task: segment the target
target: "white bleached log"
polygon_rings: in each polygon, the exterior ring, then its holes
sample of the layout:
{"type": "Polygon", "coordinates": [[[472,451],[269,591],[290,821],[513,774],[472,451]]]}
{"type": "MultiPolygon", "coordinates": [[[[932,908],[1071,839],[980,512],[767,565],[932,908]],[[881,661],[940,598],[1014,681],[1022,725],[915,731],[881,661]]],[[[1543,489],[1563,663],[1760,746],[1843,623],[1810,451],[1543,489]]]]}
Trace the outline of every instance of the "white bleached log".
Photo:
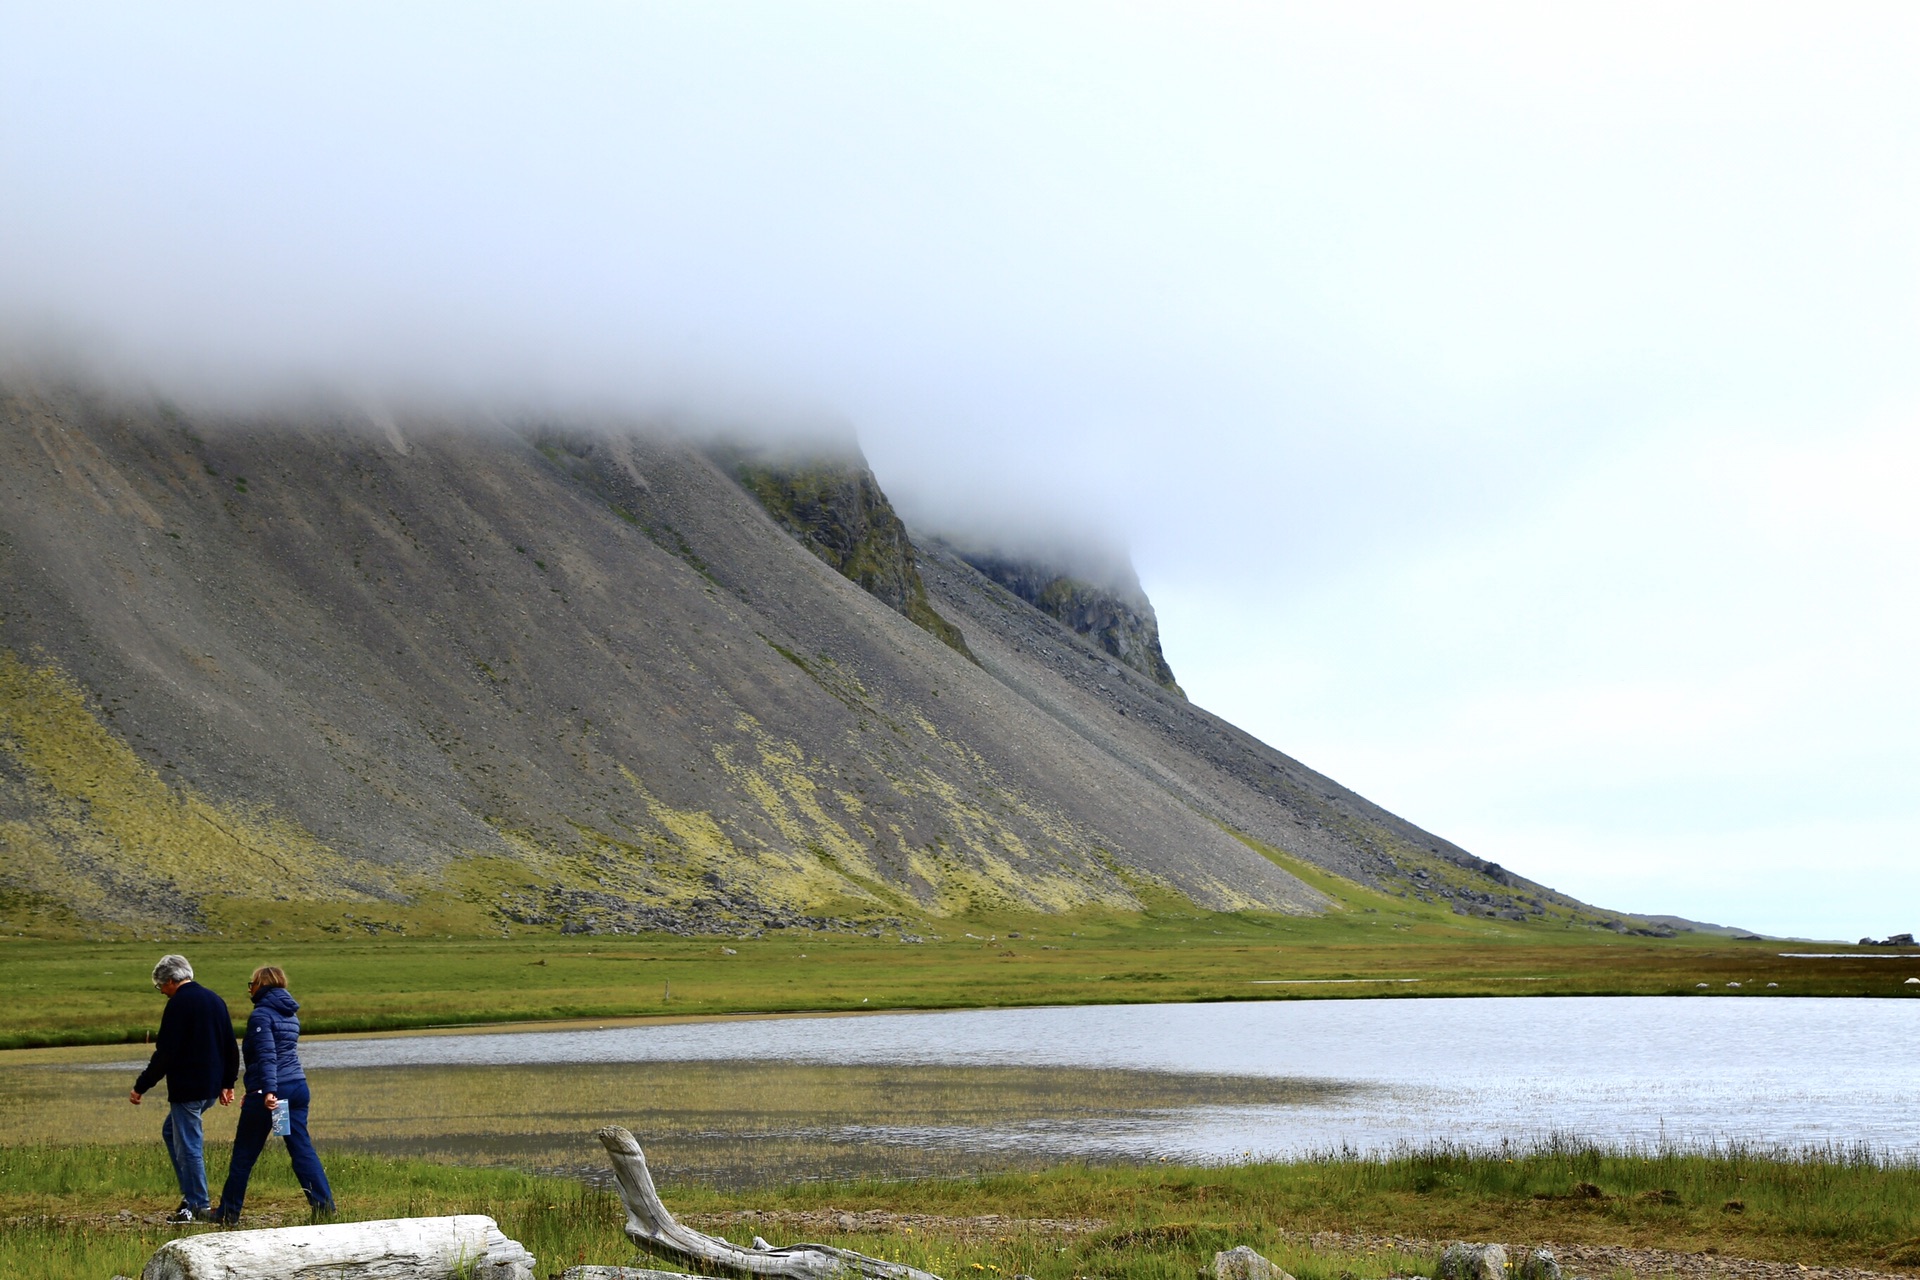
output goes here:
{"type": "Polygon", "coordinates": [[[436,1280],[533,1280],[534,1258],[518,1243],[505,1236],[492,1218],[481,1215],[456,1215],[202,1234],[173,1240],[156,1252],[142,1270],[141,1280],[436,1280]]]}
{"type": "Polygon", "coordinates": [[[623,1204],[627,1211],[626,1234],[639,1248],[701,1263],[707,1267],[749,1277],[768,1277],[780,1280],[825,1280],[829,1277],[865,1277],[869,1280],[941,1280],[937,1276],[911,1267],[820,1244],[799,1244],[780,1248],[748,1249],[679,1224],[660,1201],[640,1146],[628,1129],[609,1125],[595,1134],[607,1149],[623,1204]]]}

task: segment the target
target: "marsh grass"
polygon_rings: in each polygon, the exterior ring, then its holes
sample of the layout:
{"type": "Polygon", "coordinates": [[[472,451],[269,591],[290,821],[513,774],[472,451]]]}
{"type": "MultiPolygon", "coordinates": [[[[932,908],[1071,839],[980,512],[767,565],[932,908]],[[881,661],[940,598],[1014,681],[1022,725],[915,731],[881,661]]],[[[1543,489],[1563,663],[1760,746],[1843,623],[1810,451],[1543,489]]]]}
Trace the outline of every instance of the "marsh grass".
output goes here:
{"type": "MultiPolygon", "coordinates": [[[[744,1244],[756,1230],[781,1244],[812,1239],[914,1264],[953,1280],[1008,1280],[1021,1272],[1043,1280],[1193,1280],[1218,1250],[1249,1243],[1301,1280],[1372,1280],[1394,1274],[1432,1274],[1434,1256],[1405,1242],[1492,1238],[1519,1247],[1542,1241],[1695,1251],[1813,1265],[1920,1271],[1920,1167],[1862,1150],[1819,1148],[1788,1152],[1729,1146],[1704,1151],[1603,1149],[1561,1139],[1526,1148],[1422,1148],[1372,1160],[1335,1152],[1296,1162],[1207,1168],[1065,1166],[982,1178],[798,1183],[730,1190],[663,1179],[663,1194],[673,1211],[744,1244]],[[921,1216],[892,1230],[840,1232],[779,1225],[781,1215],[874,1211],[921,1216]],[[980,1231],[982,1217],[1098,1223],[1070,1234],[1030,1224],[980,1231]],[[1341,1247],[1314,1247],[1310,1237],[1326,1230],[1350,1237],[1341,1247]],[[724,1217],[745,1208],[776,1216],[747,1226],[724,1217]]],[[[172,1208],[170,1169],[156,1142],[139,1147],[30,1145],[0,1148],[0,1274],[29,1280],[133,1274],[173,1231],[145,1221],[172,1208]]],[[[540,1258],[542,1277],[580,1263],[620,1264],[635,1257],[620,1232],[621,1210],[611,1193],[569,1179],[330,1151],[329,1166],[345,1219],[474,1212],[489,1214],[540,1258]]],[[[305,1207],[283,1161],[263,1160],[248,1200],[254,1225],[304,1223],[305,1207]]],[[[225,1148],[210,1143],[209,1164],[216,1177],[225,1166],[225,1148]]]]}
{"type": "MultiPolygon", "coordinates": [[[[1733,1255],[1800,1263],[1891,1269],[1920,1265],[1920,1166],[1863,1150],[1821,1147],[1786,1151],[1727,1145],[1701,1150],[1609,1150],[1562,1138],[1529,1147],[1427,1147],[1371,1159],[1340,1152],[1295,1162],[1205,1168],[1072,1166],[989,1178],[895,1184],[789,1185],[761,1195],[761,1208],[798,1210],[829,1204],[848,1210],[879,1208],[962,1217],[988,1213],[1056,1219],[1099,1218],[1110,1225],[1067,1248],[1079,1274],[1150,1275],[1125,1259],[1141,1254],[1180,1260],[1186,1280],[1218,1250],[1245,1242],[1262,1249],[1302,1279],[1345,1272],[1364,1277],[1408,1268],[1389,1247],[1338,1258],[1305,1246],[1311,1233],[1329,1230],[1354,1236],[1499,1240],[1517,1245],[1540,1241],[1695,1251],[1711,1248],[1733,1255]]],[[[985,1260],[1048,1280],[1062,1273],[1045,1259],[1005,1253],[985,1260]]]]}
{"type": "Polygon", "coordinates": [[[1788,959],[1781,944],[1684,935],[1670,940],[1629,938],[1555,923],[1476,920],[1352,886],[1340,909],[1316,918],[1210,913],[1167,901],[1144,913],[949,919],[907,925],[924,943],[831,934],[722,940],[657,937],[370,938],[292,937],[265,943],[195,937],[116,942],[0,938],[0,1048],[140,1042],[158,1022],[160,1005],[146,976],[159,953],[184,948],[208,986],[237,999],[253,966],[274,962],[288,969],[308,1034],[520,1021],[723,1015],[751,1012],[961,1008],[1149,1002],[1498,994],[1670,994],[1744,999],[1813,995],[1866,995],[1920,1000],[1920,986],[1904,985],[1920,963],[1871,952],[1840,960],[1788,959]]]}

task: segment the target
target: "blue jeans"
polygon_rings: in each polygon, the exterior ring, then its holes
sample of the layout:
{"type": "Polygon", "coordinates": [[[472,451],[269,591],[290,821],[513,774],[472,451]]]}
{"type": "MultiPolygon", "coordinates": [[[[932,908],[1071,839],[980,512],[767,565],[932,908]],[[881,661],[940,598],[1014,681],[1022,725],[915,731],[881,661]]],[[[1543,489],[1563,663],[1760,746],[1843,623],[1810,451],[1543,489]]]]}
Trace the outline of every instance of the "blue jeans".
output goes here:
{"type": "MultiPolygon", "coordinates": [[[[230,1221],[239,1219],[250,1174],[269,1137],[272,1119],[260,1092],[248,1092],[242,1101],[228,1176],[221,1192],[218,1216],[230,1221]]],[[[282,1104],[290,1107],[290,1130],[285,1139],[295,1176],[313,1209],[329,1212],[333,1207],[332,1191],[307,1131],[310,1093],[304,1082],[289,1085],[279,1096],[282,1104]]]]}
{"type": "Polygon", "coordinates": [[[171,1101],[167,1118],[162,1125],[162,1137],[169,1153],[181,1194],[183,1207],[204,1212],[209,1206],[209,1196],[204,1161],[202,1113],[217,1103],[217,1097],[192,1101],[171,1101]]]}

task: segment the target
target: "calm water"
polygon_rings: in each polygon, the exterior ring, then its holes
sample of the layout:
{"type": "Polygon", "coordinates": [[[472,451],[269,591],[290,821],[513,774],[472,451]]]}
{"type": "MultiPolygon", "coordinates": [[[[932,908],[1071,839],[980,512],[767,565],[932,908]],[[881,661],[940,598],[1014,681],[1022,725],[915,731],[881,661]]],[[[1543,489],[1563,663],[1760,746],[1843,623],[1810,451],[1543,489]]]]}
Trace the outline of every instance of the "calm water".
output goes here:
{"type": "MultiPolygon", "coordinates": [[[[315,1129],[353,1146],[585,1170],[601,1167],[591,1128],[612,1121],[634,1129],[663,1173],[725,1181],[862,1173],[956,1173],[1068,1159],[1226,1161],[1345,1148],[1383,1151],[1405,1143],[1531,1141],[1561,1133],[1608,1143],[1858,1144],[1920,1157],[1920,999],[1852,1000],[1740,997],[1357,1000],[1035,1009],[753,1020],[576,1031],[324,1040],[302,1046],[316,1085],[315,1129]]],[[[72,1106],[72,1089],[125,1091],[99,1064],[0,1068],[0,1136],[18,1140],[50,1104],[72,1106]]]]}

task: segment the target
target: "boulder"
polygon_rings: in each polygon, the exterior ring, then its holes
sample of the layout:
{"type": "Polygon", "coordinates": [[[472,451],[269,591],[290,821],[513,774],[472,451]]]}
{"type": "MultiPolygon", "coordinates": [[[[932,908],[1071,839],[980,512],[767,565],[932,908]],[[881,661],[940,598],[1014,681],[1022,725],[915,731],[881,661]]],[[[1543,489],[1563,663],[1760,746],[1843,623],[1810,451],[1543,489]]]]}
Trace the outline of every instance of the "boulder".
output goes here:
{"type": "Polygon", "coordinates": [[[1519,1268],[1520,1280],[1561,1280],[1562,1274],[1556,1257],[1550,1249],[1542,1248],[1532,1248],[1525,1254],[1519,1268]]]}
{"type": "Polygon", "coordinates": [[[1439,1280],[1505,1280],[1508,1260],[1504,1246],[1496,1243],[1481,1243],[1475,1244],[1456,1242],[1447,1246],[1440,1260],[1438,1274],[1439,1280]]]}
{"type": "Polygon", "coordinates": [[[1214,1280],[1294,1280],[1293,1277],[1248,1246],[1242,1245],[1230,1250],[1216,1253],[1213,1264],[1214,1280]]]}

